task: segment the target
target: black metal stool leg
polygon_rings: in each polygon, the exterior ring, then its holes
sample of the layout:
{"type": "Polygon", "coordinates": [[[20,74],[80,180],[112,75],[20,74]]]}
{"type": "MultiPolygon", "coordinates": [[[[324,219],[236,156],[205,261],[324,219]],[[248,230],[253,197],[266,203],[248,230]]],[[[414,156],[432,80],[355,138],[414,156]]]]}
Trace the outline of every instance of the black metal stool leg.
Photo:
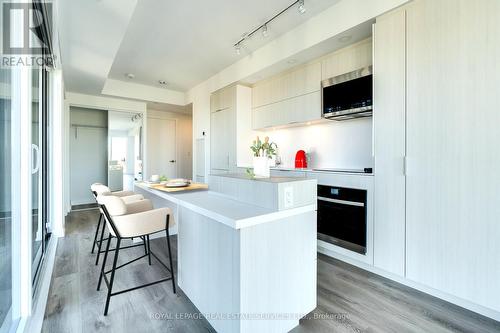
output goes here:
{"type": "Polygon", "coordinates": [[[112,237],[110,235],[107,241],[107,243],[105,252],[99,278],[97,287],[97,291],[99,291],[103,276],[105,271],[105,267],[109,250],[112,237]]]}
{"type": "Polygon", "coordinates": [[[172,279],[172,284],[174,295],[176,292],[175,280],[174,273],[174,269],[173,265],[171,249],[169,235],[169,225],[168,220],[169,216],[167,216],[167,223],[166,234],[168,251],[169,257],[169,261],[172,279]]]}
{"type": "Polygon", "coordinates": [[[91,253],[94,253],[95,246],[97,241],[97,238],[98,236],[101,223],[103,216],[101,212],[100,214],[97,227],[95,233],[92,249],[91,253]]]}
{"type": "Polygon", "coordinates": [[[151,255],[150,244],[150,240],[149,235],[146,236],[147,242],[147,246],[148,258],[149,264],[151,267],[151,255]]]}
{"type": "Polygon", "coordinates": [[[144,248],[145,254],[146,256],[148,253],[147,243],[146,236],[142,236],[140,237],[143,241],[144,248]]]}
{"type": "Polygon", "coordinates": [[[108,312],[110,300],[111,297],[114,278],[117,262],[119,252],[120,248],[121,238],[117,236],[117,242],[116,246],[115,253],[112,270],[111,271],[111,275],[109,285],[106,302],[104,313],[104,316],[106,316],[108,312]]]}
{"type": "Polygon", "coordinates": [[[99,261],[99,259],[101,251],[101,247],[104,236],[106,224],[104,220],[102,224],[102,228],[100,238],[100,240],[98,244],[98,251],[97,253],[95,265],[98,265],[99,261]]]}

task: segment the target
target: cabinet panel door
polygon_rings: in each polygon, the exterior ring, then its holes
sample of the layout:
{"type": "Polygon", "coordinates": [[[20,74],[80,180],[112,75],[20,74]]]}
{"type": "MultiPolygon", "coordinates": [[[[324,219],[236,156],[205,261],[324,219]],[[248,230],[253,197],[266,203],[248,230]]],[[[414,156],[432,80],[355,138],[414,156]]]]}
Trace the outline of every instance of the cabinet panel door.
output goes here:
{"type": "Polygon", "coordinates": [[[256,84],[252,90],[252,107],[259,107],[265,105],[282,101],[288,99],[320,90],[321,78],[321,63],[318,62],[301,66],[295,70],[287,72],[256,84]]]}
{"type": "Polygon", "coordinates": [[[320,91],[316,91],[302,96],[297,97],[296,99],[292,99],[293,104],[290,108],[293,112],[292,122],[301,123],[318,120],[321,119],[321,95],[320,91]]]}
{"type": "Polygon", "coordinates": [[[404,276],[405,260],[405,177],[404,172],[405,140],[405,84],[406,80],[405,69],[405,62],[406,58],[405,45],[406,13],[404,9],[378,17],[374,29],[374,113],[373,117],[374,131],[375,172],[374,201],[374,265],[392,273],[404,276]]]}
{"type": "Polygon", "coordinates": [[[228,163],[227,158],[228,154],[227,141],[227,112],[223,111],[211,113],[211,150],[210,154],[211,158],[211,169],[228,170],[228,163]]]}
{"type": "Polygon", "coordinates": [[[322,80],[328,79],[332,77],[353,71],[372,64],[372,40],[369,38],[351,46],[333,53],[322,61],[322,80]]]}
{"type": "Polygon", "coordinates": [[[499,95],[500,23],[500,0],[442,0],[414,2],[407,12],[407,154],[408,158],[407,189],[407,277],[413,280],[500,312],[500,266],[498,256],[500,252],[500,207],[499,200],[500,176],[496,169],[500,162],[500,130],[499,95]]]}
{"type": "Polygon", "coordinates": [[[321,93],[318,91],[307,94],[252,109],[252,121],[253,129],[257,130],[271,127],[291,125],[297,123],[302,123],[321,119],[321,93]]]}
{"type": "Polygon", "coordinates": [[[210,107],[211,112],[215,112],[219,110],[220,108],[220,95],[217,91],[216,93],[212,93],[210,99],[211,106],[210,107]]]}

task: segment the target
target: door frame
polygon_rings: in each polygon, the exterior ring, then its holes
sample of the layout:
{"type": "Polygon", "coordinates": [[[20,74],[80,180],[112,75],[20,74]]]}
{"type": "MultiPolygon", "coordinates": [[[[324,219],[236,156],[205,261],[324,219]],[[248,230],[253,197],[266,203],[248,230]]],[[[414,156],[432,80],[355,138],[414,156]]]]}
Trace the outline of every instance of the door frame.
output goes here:
{"type": "MultiPolygon", "coordinates": [[[[63,137],[63,151],[64,155],[63,172],[63,179],[64,195],[63,200],[64,214],[67,215],[71,210],[71,192],[70,185],[71,179],[70,156],[70,146],[69,142],[71,133],[70,112],[70,107],[77,107],[110,111],[125,112],[132,114],[140,114],[143,120],[147,117],[146,103],[141,102],[117,100],[113,98],[73,93],[66,93],[64,109],[64,123],[63,125],[65,129],[63,137]]],[[[141,147],[143,152],[143,176],[145,167],[146,153],[145,140],[143,139],[141,147]]],[[[143,138],[147,135],[147,122],[143,121],[143,138]]]]}

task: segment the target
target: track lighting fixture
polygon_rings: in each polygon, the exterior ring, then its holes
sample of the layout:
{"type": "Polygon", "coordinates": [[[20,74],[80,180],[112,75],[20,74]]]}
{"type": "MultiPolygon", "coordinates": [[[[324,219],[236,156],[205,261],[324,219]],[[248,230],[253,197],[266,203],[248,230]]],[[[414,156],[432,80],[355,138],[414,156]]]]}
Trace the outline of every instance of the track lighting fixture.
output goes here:
{"type": "Polygon", "coordinates": [[[250,32],[243,35],[242,36],[239,41],[234,44],[235,51],[237,55],[241,55],[241,47],[242,43],[253,35],[260,30],[264,38],[269,36],[268,28],[268,24],[283,14],[296,5],[297,5],[297,9],[300,14],[304,14],[306,11],[305,4],[305,0],[296,0],[287,7],[282,10],[269,19],[261,25],[254,29],[250,32]]]}
{"type": "Polygon", "coordinates": [[[297,8],[300,14],[304,14],[306,11],[305,4],[305,0],[299,0],[298,2],[298,6],[297,8]]]}
{"type": "Polygon", "coordinates": [[[268,37],[268,31],[267,24],[266,24],[262,26],[262,35],[264,38],[268,37]]]}

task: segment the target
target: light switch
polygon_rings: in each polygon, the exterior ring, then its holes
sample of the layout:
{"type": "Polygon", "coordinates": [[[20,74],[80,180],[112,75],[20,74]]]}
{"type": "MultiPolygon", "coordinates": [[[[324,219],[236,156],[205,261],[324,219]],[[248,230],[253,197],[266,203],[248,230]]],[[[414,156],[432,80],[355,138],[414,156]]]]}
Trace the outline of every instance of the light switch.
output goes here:
{"type": "Polygon", "coordinates": [[[293,187],[291,186],[287,186],[289,187],[285,187],[284,192],[284,206],[285,208],[289,208],[293,206],[294,202],[294,198],[293,187]]]}

